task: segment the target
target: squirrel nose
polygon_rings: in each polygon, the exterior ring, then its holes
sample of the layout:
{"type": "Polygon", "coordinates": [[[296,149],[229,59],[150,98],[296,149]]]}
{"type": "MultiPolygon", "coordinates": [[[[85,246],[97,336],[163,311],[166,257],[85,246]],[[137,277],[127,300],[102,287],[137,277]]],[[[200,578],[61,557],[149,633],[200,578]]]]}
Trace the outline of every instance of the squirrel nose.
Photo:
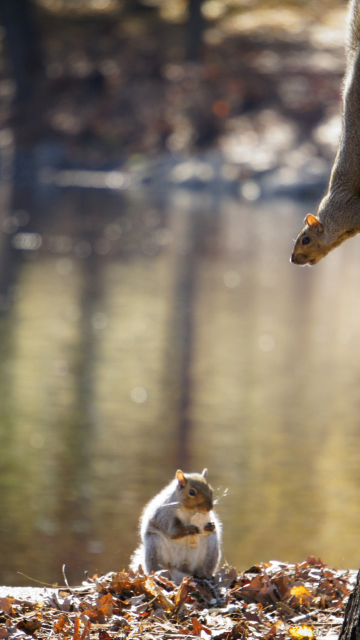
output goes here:
{"type": "Polygon", "coordinates": [[[306,264],[310,261],[309,260],[305,254],[297,254],[293,253],[290,260],[293,263],[301,266],[306,264]]]}

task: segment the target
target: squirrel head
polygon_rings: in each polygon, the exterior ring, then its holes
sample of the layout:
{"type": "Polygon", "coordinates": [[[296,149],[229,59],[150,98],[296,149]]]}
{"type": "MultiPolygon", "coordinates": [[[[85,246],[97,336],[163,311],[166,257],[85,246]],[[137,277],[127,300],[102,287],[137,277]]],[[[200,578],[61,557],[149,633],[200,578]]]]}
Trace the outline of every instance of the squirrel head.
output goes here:
{"type": "Polygon", "coordinates": [[[291,256],[291,262],[298,265],[314,265],[332,249],[325,242],[325,227],[315,215],[308,214],[304,221],[305,225],[296,239],[292,255],[291,256]]]}
{"type": "Polygon", "coordinates": [[[290,262],[300,265],[315,265],[332,250],[360,231],[360,197],[353,198],[346,192],[340,191],[333,191],[324,197],[320,204],[317,217],[309,213],[304,220],[305,225],[296,239],[290,262]]]}
{"type": "Polygon", "coordinates": [[[177,470],[175,477],[178,483],[177,486],[177,490],[180,494],[179,501],[182,507],[190,510],[208,512],[213,509],[213,489],[207,481],[206,479],[207,469],[204,469],[202,474],[187,474],[180,470],[177,470]]]}

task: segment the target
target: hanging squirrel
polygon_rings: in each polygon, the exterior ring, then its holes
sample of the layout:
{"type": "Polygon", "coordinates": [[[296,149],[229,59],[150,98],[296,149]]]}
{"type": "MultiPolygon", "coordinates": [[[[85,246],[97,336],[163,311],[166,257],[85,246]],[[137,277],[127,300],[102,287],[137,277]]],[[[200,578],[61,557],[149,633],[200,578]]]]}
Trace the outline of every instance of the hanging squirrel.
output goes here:
{"type": "Polygon", "coordinates": [[[343,120],[342,133],[330,180],[328,191],[321,202],[316,216],[308,214],[305,219],[305,225],[296,239],[291,259],[297,265],[314,265],[331,251],[352,236],[360,232],[360,0],[351,0],[349,7],[350,24],[347,57],[347,68],[345,78],[343,96],[343,120]]]}
{"type": "Polygon", "coordinates": [[[142,542],[131,559],[131,568],[136,571],[141,564],[146,573],[163,569],[170,569],[173,580],[180,581],[184,575],[194,575],[207,578],[213,575],[219,563],[221,553],[220,549],[221,539],[221,524],[213,509],[213,491],[206,479],[207,468],[200,474],[194,473],[188,474],[178,470],[173,481],[151,500],[144,510],[140,522],[140,530],[142,542]]]}

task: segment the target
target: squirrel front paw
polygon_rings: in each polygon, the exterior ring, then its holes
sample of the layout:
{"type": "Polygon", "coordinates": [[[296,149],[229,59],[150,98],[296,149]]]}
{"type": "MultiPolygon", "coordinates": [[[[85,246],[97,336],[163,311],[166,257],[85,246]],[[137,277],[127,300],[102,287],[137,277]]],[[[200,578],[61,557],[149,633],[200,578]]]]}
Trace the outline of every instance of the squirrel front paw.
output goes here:
{"type": "Polygon", "coordinates": [[[187,527],[187,534],[190,535],[200,534],[200,530],[196,525],[190,524],[187,527]]]}
{"type": "Polygon", "coordinates": [[[215,523],[213,522],[209,522],[205,525],[204,530],[204,531],[211,532],[215,531],[215,523]]]}

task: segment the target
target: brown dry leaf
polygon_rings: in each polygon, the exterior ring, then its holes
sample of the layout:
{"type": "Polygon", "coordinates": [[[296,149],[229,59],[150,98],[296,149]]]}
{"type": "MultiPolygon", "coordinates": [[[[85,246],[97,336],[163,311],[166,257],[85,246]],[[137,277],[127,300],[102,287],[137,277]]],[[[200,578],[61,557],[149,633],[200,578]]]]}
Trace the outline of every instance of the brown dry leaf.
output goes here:
{"type": "Polygon", "coordinates": [[[267,639],[273,638],[276,635],[277,631],[277,626],[275,623],[266,634],[264,637],[267,639]]]}
{"type": "Polygon", "coordinates": [[[233,628],[229,636],[228,632],[227,631],[225,638],[231,640],[237,640],[243,638],[245,633],[245,629],[241,623],[240,624],[236,623],[233,628]]]}
{"type": "Polygon", "coordinates": [[[179,611],[182,605],[183,605],[187,598],[193,587],[191,583],[191,578],[184,578],[182,581],[180,586],[177,591],[175,595],[175,604],[177,611],[179,611]]]}
{"type": "Polygon", "coordinates": [[[256,597],[259,602],[264,605],[271,604],[276,604],[279,600],[277,593],[277,587],[273,584],[269,584],[268,586],[264,586],[259,592],[256,597]]]}
{"type": "Polygon", "coordinates": [[[339,595],[347,595],[349,594],[349,590],[346,585],[342,580],[339,580],[335,578],[333,580],[334,585],[337,590],[339,595]]]}
{"type": "Polygon", "coordinates": [[[91,622],[95,622],[99,624],[105,623],[107,617],[112,616],[113,612],[113,600],[112,595],[109,593],[104,596],[100,598],[94,603],[90,603],[85,600],[81,603],[82,611],[83,615],[87,616],[91,622]]]}
{"type": "Polygon", "coordinates": [[[275,636],[277,635],[279,628],[283,626],[283,624],[282,620],[277,620],[271,627],[269,631],[268,630],[264,637],[265,639],[269,640],[275,636]]]}
{"type": "Polygon", "coordinates": [[[212,589],[204,583],[198,583],[196,586],[196,591],[200,594],[201,598],[205,602],[210,606],[213,603],[214,599],[214,593],[213,589],[212,589]]]}
{"type": "Polygon", "coordinates": [[[238,589],[236,589],[231,592],[235,597],[239,599],[243,599],[248,602],[257,602],[257,596],[258,594],[264,586],[264,581],[263,577],[258,574],[251,581],[250,583],[238,589]]]}
{"type": "Polygon", "coordinates": [[[16,625],[17,628],[26,632],[27,633],[32,634],[37,630],[41,628],[42,624],[42,623],[37,616],[36,617],[30,618],[25,618],[18,623],[16,625]]]}
{"type": "Polygon", "coordinates": [[[264,576],[256,575],[250,583],[239,589],[232,592],[235,597],[241,598],[248,602],[258,602],[264,605],[272,604],[276,604],[279,600],[277,585],[273,583],[265,576],[267,580],[264,580],[264,576]]]}
{"type": "MultiPolygon", "coordinates": [[[[121,593],[125,589],[130,589],[132,582],[132,578],[127,573],[123,571],[124,572],[119,572],[113,575],[110,583],[109,588],[117,593],[121,593]]],[[[104,580],[97,579],[96,583],[98,591],[105,588],[107,591],[108,585],[104,586],[104,580]]]]}
{"type": "Polygon", "coordinates": [[[316,558],[312,556],[308,556],[306,562],[302,564],[313,567],[324,567],[326,566],[322,560],[320,558],[316,559],[316,558]]]}
{"type": "Polygon", "coordinates": [[[200,636],[201,632],[201,631],[205,631],[207,634],[211,636],[212,634],[211,630],[207,627],[206,627],[196,618],[191,617],[191,620],[193,628],[193,631],[195,635],[200,636]]]}
{"type": "Polygon", "coordinates": [[[310,605],[313,600],[313,595],[302,585],[295,585],[289,590],[288,594],[288,601],[291,606],[297,608],[305,605],[306,606],[310,605]]]}
{"type": "Polygon", "coordinates": [[[110,583],[109,587],[104,585],[104,581],[100,580],[97,581],[97,586],[98,590],[107,590],[109,588],[117,593],[120,593],[125,590],[140,593],[143,591],[143,586],[146,581],[146,577],[128,573],[123,571],[113,575],[110,583]]]}
{"type": "Polygon", "coordinates": [[[262,624],[261,623],[262,621],[256,613],[248,612],[249,611],[244,611],[243,616],[246,620],[258,623],[262,624]]]}
{"type": "Polygon", "coordinates": [[[111,638],[110,634],[105,630],[104,629],[100,629],[99,631],[99,635],[98,636],[99,640],[110,640],[111,638]]]}
{"type": "Polygon", "coordinates": [[[296,627],[292,627],[288,629],[290,635],[296,640],[304,640],[302,639],[312,640],[313,637],[314,639],[314,633],[311,627],[310,627],[306,625],[296,627]]]}
{"type": "Polygon", "coordinates": [[[262,588],[264,583],[264,581],[263,577],[259,574],[258,574],[251,580],[250,584],[245,587],[255,592],[259,592],[262,588]]]}
{"type": "Polygon", "coordinates": [[[111,593],[109,593],[104,596],[100,598],[97,604],[99,612],[103,613],[104,616],[107,617],[111,616],[113,612],[113,599],[111,593]]]}
{"type": "Polygon", "coordinates": [[[0,608],[5,614],[10,615],[14,615],[14,611],[12,607],[12,605],[15,601],[15,599],[10,597],[1,597],[0,600],[0,608]]]}
{"type": "Polygon", "coordinates": [[[91,626],[91,622],[92,621],[88,620],[87,621],[84,628],[83,632],[81,636],[81,640],[85,640],[85,639],[89,633],[91,626]]]}
{"type": "Polygon", "coordinates": [[[65,615],[61,615],[59,619],[55,621],[54,626],[53,624],[53,629],[56,634],[58,634],[63,630],[64,626],[68,624],[68,620],[65,615]]]}
{"type": "Polygon", "coordinates": [[[80,623],[79,618],[80,617],[76,616],[74,622],[74,629],[73,640],[81,640],[79,632],[80,627],[80,623]]]}
{"type": "Polygon", "coordinates": [[[223,588],[227,588],[236,581],[237,577],[237,572],[235,568],[226,566],[226,567],[221,568],[215,577],[217,584],[223,588]]]}
{"type": "Polygon", "coordinates": [[[291,607],[285,603],[281,602],[277,602],[279,603],[276,603],[276,608],[280,615],[283,616],[293,617],[295,614],[295,610],[291,607]]]}
{"type": "Polygon", "coordinates": [[[333,600],[331,604],[333,608],[342,608],[343,603],[341,599],[341,598],[333,600]]]}
{"type": "Polygon", "coordinates": [[[166,577],[162,575],[157,575],[157,581],[160,585],[169,590],[175,590],[177,587],[177,585],[169,579],[166,577]]]}
{"type": "Polygon", "coordinates": [[[104,624],[106,620],[104,615],[102,611],[100,610],[95,609],[91,608],[93,609],[88,609],[83,611],[82,614],[88,618],[91,622],[98,624],[104,624]]]}
{"type": "Polygon", "coordinates": [[[164,590],[159,587],[152,578],[147,578],[143,586],[145,593],[153,597],[156,597],[157,601],[164,610],[168,612],[174,611],[175,607],[173,601],[169,599],[167,595],[165,594],[164,590]]]}
{"type": "Polygon", "coordinates": [[[281,575],[281,576],[274,578],[273,581],[276,585],[281,599],[285,596],[289,589],[289,579],[287,576],[281,575]]]}

